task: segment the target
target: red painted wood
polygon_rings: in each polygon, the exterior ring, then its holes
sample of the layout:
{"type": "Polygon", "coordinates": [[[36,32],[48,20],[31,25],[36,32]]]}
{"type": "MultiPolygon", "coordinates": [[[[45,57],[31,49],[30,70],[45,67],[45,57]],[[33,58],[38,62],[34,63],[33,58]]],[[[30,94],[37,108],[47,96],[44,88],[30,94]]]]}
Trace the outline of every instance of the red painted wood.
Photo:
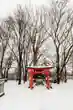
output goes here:
{"type": "Polygon", "coordinates": [[[33,82],[34,78],[33,80],[33,75],[38,74],[45,74],[46,76],[46,80],[45,78],[46,84],[46,88],[50,88],[50,73],[51,75],[50,69],[53,67],[48,67],[44,68],[46,67],[40,68],[42,67],[37,68],[33,67],[29,67],[28,69],[27,67],[27,70],[29,74],[29,86],[32,90],[33,86],[33,82]]]}

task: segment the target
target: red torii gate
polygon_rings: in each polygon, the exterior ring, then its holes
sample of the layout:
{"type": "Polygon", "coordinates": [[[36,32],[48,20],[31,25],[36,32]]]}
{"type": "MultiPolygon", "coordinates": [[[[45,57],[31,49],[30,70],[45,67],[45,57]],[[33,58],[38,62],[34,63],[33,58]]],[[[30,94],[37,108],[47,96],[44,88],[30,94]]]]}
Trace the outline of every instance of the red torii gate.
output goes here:
{"type": "Polygon", "coordinates": [[[29,74],[29,88],[31,88],[32,90],[33,86],[34,80],[33,76],[37,74],[43,74],[47,77],[45,77],[46,84],[46,88],[49,88],[47,89],[51,88],[50,80],[50,76],[51,74],[50,69],[53,67],[47,67],[49,66],[43,67],[42,66],[40,67],[35,66],[29,67],[28,65],[27,70],[29,74]]]}

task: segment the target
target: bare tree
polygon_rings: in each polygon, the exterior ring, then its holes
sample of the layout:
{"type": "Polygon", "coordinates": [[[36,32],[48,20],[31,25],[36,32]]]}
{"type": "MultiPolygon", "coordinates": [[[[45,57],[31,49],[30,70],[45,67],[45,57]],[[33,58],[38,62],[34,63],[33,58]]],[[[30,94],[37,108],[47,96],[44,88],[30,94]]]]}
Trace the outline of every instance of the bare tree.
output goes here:
{"type": "Polygon", "coordinates": [[[0,72],[1,78],[4,78],[3,70],[3,66],[4,58],[7,47],[9,40],[6,28],[6,26],[4,22],[2,22],[0,26],[0,44],[1,48],[0,53],[1,57],[0,55],[0,72]]]}
{"type": "Polygon", "coordinates": [[[11,36],[13,40],[14,44],[12,44],[16,46],[15,47],[14,49],[9,46],[14,55],[16,60],[18,64],[18,77],[17,75],[18,79],[18,82],[19,80],[18,84],[21,84],[22,68],[23,64],[22,66],[23,60],[23,55],[25,54],[24,50],[24,48],[25,50],[24,45],[26,45],[25,41],[26,42],[25,38],[26,40],[26,32],[27,26],[29,19],[28,15],[25,14],[27,14],[26,10],[25,12],[23,8],[22,10],[22,7],[19,5],[17,10],[14,15],[14,17],[12,17],[10,16],[6,21],[6,22],[9,26],[10,27],[9,30],[11,32],[11,36]]]}
{"type": "Polygon", "coordinates": [[[43,45],[48,38],[47,32],[45,28],[46,24],[45,23],[45,17],[43,11],[44,10],[41,10],[37,9],[39,10],[36,9],[35,13],[33,12],[30,27],[29,25],[29,29],[28,32],[29,30],[28,35],[30,38],[31,42],[32,46],[31,44],[32,48],[31,46],[32,50],[32,57],[33,55],[32,61],[33,65],[37,65],[38,64],[38,60],[40,59],[43,54],[41,50],[42,45],[43,45]]]}
{"type": "Polygon", "coordinates": [[[60,81],[61,74],[59,74],[63,71],[63,67],[64,68],[69,58],[69,54],[71,53],[71,50],[73,46],[73,44],[71,44],[67,50],[68,50],[65,56],[65,58],[61,70],[60,69],[60,50],[61,46],[65,40],[69,37],[69,32],[70,34],[73,24],[73,13],[71,9],[70,11],[67,7],[68,1],[66,0],[62,0],[60,1],[52,2],[52,5],[50,10],[47,15],[48,15],[49,23],[49,29],[48,33],[50,37],[51,36],[52,39],[56,50],[56,68],[57,78],[57,82],[59,85],[60,81]],[[66,60],[66,63],[65,62],[66,60]]]}
{"type": "Polygon", "coordinates": [[[73,46],[72,41],[72,37],[71,33],[70,33],[68,38],[63,42],[62,47],[63,51],[62,56],[63,54],[63,59],[61,59],[62,63],[60,68],[60,72],[61,78],[62,76],[64,77],[64,81],[67,82],[67,75],[66,66],[71,58],[73,51],[72,50],[73,46]],[[62,74],[62,73],[63,69],[64,71],[63,75],[62,74]]]}

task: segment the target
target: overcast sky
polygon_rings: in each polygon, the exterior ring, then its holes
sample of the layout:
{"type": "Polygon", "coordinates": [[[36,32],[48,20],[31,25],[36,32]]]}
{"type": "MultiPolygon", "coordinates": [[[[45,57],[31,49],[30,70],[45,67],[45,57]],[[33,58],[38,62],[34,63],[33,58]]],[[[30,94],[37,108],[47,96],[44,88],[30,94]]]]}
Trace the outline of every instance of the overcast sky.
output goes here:
{"type": "MultiPolygon", "coordinates": [[[[45,4],[46,5],[50,3],[48,2],[52,0],[0,0],[0,18],[3,18],[7,16],[16,8],[17,4],[20,4],[25,5],[25,4],[29,5],[30,3],[34,5],[35,6],[36,5],[40,5],[45,4]]],[[[73,0],[69,0],[72,6],[73,3],[73,0]]]]}
{"type": "Polygon", "coordinates": [[[2,18],[8,15],[10,14],[8,13],[10,13],[16,8],[17,4],[20,4],[25,5],[25,4],[29,5],[30,3],[34,5],[37,4],[35,5],[47,4],[47,1],[49,0],[0,0],[0,18],[2,18]]]}

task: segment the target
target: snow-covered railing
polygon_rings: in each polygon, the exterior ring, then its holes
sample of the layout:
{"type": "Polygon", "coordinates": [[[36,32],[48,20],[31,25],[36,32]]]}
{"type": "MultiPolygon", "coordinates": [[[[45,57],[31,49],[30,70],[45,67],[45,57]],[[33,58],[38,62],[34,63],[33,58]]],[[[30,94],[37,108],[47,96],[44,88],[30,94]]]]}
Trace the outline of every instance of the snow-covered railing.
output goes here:
{"type": "Polygon", "coordinates": [[[4,79],[0,79],[0,97],[4,95],[4,81],[5,83],[4,79]]]}

